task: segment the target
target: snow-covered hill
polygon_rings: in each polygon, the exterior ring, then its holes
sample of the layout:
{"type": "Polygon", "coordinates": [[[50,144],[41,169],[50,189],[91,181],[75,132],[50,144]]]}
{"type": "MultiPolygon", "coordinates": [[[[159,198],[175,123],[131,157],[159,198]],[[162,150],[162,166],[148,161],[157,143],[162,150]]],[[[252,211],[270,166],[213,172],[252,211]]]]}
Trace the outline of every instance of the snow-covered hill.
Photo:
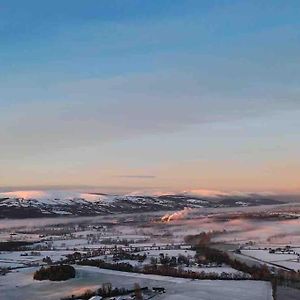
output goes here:
{"type": "Polygon", "coordinates": [[[89,216],[116,213],[124,213],[141,212],[165,210],[174,210],[186,208],[215,207],[232,207],[261,205],[280,204],[279,200],[273,200],[270,196],[253,194],[243,195],[214,195],[214,197],[208,196],[198,196],[187,194],[178,194],[154,196],[138,195],[115,195],[83,193],[59,191],[19,191],[15,192],[0,193],[0,218],[18,218],[60,216],[72,215],[73,216],[89,216]]]}

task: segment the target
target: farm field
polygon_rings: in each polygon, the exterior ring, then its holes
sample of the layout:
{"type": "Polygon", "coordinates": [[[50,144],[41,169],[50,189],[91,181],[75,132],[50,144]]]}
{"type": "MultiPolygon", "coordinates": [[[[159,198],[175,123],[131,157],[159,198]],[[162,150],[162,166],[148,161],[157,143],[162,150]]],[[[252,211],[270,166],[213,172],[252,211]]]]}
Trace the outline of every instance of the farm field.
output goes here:
{"type": "MultiPolygon", "coordinates": [[[[151,288],[159,285],[166,289],[166,294],[156,294],[154,299],[197,299],[210,300],[213,292],[215,300],[228,299],[272,299],[272,286],[267,282],[249,280],[251,275],[224,263],[217,263],[199,259],[197,251],[186,237],[201,233],[211,235],[209,228],[213,228],[212,241],[215,246],[234,258],[248,265],[260,267],[265,265],[272,270],[298,270],[299,245],[295,244],[281,245],[268,242],[274,231],[275,236],[282,229],[277,221],[250,222],[243,219],[231,221],[219,221],[220,210],[215,215],[210,211],[205,215],[202,211],[198,216],[195,210],[190,217],[163,223],[161,212],[136,216],[130,214],[115,216],[111,219],[106,217],[49,219],[34,223],[20,220],[15,223],[10,220],[10,226],[0,228],[0,236],[3,242],[29,242],[23,249],[8,251],[0,251],[0,267],[6,275],[1,276],[0,291],[7,299],[16,300],[22,295],[30,299],[60,299],[65,296],[78,295],[88,289],[96,291],[103,283],[110,282],[114,287],[132,289],[135,283],[151,288]],[[73,265],[76,270],[76,278],[63,282],[37,281],[33,280],[33,273],[43,266],[58,265],[62,262],[73,265]],[[162,276],[167,274],[156,273],[157,275],[142,274],[146,268],[153,265],[161,266],[172,263],[173,268],[189,274],[202,274],[202,280],[194,280],[176,277],[162,276]],[[253,233],[258,227],[262,231],[264,227],[273,228],[264,238],[253,239],[253,233]],[[99,261],[107,267],[102,269],[88,265],[79,265],[80,261],[99,261]],[[128,271],[122,272],[111,269],[119,264],[128,271]],[[228,243],[229,238],[235,242],[228,243]],[[237,278],[243,280],[231,280],[237,278]]],[[[283,222],[283,227],[289,226],[292,236],[299,226],[299,220],[289,220],[283,222]]],[[[231,209],[228,216],[232,214],[231,209]]]]}
{"type": "Polygon", "coordinates": [[[2,278],[0,285],[0,292],[3,299],[40,299],[41,295],[46,300],[55,300],[68,295],[81,293],[86,289],[95,289],[105,282],[111,282],[113,285],[132,288],[135,283],[139,283],[141,287],[163,286],[166,290],[166,294],[159,295],[156,299],[165,300],[169,300],[174,299],[181,300],[211,300],[212,293],[214,296],[213,300],[250,300],[254,299],[259,300],[272,300],[272,292],[270,284],[265,282],[251,281],[228,281],[192,280],[154,275],[146,275],[99,269],[94,267],[76,266],[77,275],[75,279],[72,279],[66,282],[38,282],[31,279],[35,268],[30,268],[13,272],[2,278]]]}

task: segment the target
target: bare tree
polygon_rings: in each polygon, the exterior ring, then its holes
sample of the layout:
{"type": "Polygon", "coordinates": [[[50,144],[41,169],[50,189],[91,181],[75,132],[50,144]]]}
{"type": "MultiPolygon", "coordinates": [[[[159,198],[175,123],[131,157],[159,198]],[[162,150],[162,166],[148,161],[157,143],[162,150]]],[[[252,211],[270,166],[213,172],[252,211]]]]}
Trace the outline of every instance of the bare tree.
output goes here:
{"type": "Polygon", "coordinates": [[[139,284],[137,283],[134,284],[135,295],[135,299],[138,300],[143,300],[143,296],[141,288],[139,284]]]}

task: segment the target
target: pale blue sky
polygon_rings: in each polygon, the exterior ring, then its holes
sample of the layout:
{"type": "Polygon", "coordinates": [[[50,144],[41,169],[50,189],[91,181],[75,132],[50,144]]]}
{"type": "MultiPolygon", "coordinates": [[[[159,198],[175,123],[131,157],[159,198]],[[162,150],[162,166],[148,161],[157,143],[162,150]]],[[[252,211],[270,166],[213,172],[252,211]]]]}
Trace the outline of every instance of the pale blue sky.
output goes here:
{"type": "Polygon", "coordinates": [[[300,72],[299,53],[300,1],[189,1],[95,0],[85,1],[4,1],[0,1],[0,139],[0,187],[17,186],[83,185],[130,189],[185,190],[203,188],[229,190],[254,190],[299,191],[300,109],[300,72]]]}

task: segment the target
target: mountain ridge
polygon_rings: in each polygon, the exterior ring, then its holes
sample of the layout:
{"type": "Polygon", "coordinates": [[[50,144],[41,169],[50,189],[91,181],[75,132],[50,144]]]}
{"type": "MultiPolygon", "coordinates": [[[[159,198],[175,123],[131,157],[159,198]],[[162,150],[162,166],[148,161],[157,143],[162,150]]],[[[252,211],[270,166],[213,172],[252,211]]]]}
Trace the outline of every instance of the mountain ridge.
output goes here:
{"type": "Polygon", "coordinates": [[[93,216],[118,213],[123,213],[144,212],[174,210],[188,208],[198,208],[239,207],[265,205],[283,204],[284,202],[266,195],[253,194],[243,195],[222,195],[213,197],[207,196],[196,196],[185,194],[169,194],[153,196],[154,195],[112,195],[100,193],[87,193],[75,195],[70,194],[65,197],[49,196],[41,194],[35,194],[35,197],[15,197],[13,193],[0,194],[0,218],[23,218],[46,217],[75,216],[93,216]]]}

